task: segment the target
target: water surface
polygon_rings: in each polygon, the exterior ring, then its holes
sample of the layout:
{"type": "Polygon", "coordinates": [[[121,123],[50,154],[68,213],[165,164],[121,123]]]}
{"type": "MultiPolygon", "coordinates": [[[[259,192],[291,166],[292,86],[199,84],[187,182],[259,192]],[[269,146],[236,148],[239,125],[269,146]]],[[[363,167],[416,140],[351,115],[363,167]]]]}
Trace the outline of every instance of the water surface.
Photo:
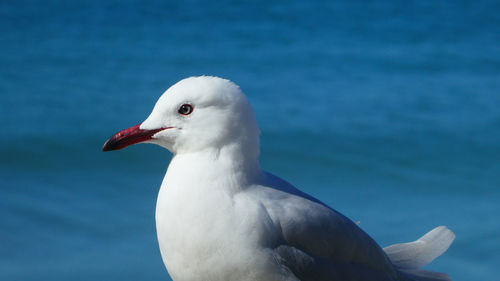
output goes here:
{"type": "Polygon", "coordinates": [[[155,198],[171,155],[157,146],[140,145],[115,153],[100,153],[101,145],[112,133],[145,120],[159,95],[170,85],[187,76],[206,74],[227,77],[240,85],[254,106],[262,132],[261,165],[354,219],[382,245],[413,240],[437,225],[446,224],[457,233],[457,239],[448,252],[426,268],[449,273],[454,281],[496,280],[500,258],[500,190],[500,19],[498,2],[420,1],[408,4],[397,1],[319,1],[312,3],[301,1],[206,2],[132,1],[3,1],[0,6],[0,119],[2,127],[0,142],[0,280],[169,280],[157,247],[154,219],[155,198]]]}

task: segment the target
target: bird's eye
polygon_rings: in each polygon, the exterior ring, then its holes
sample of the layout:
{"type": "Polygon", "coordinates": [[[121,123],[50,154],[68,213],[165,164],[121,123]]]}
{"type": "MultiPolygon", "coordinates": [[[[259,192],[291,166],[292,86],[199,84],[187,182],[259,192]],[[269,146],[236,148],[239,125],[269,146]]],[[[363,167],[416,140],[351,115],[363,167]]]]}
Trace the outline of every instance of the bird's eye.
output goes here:
{"type": "Polygon", "coordinates": [[[178,110],[178,113],[184,115],[188,115],[192,113],[193,111],[193,106],[189,104],[184,104],[180,106],[178,110]]]}

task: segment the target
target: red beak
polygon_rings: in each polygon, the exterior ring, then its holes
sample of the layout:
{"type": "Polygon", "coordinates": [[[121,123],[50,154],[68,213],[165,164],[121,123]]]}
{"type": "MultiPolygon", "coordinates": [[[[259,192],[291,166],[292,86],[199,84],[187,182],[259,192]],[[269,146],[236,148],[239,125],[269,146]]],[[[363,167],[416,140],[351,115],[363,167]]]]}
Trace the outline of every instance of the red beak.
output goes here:
{"type": "Polygon", "coordinates": [[[139,124],[126,129],[121,131],[115,134],[108,139],[102,147],[102,151],[118,150],[134,144],[150,140],[152,139],[152,136],[158,132],[169,128],[163,128],[151,130],[144,130],[139,128],[141,124],[139,124]]]}

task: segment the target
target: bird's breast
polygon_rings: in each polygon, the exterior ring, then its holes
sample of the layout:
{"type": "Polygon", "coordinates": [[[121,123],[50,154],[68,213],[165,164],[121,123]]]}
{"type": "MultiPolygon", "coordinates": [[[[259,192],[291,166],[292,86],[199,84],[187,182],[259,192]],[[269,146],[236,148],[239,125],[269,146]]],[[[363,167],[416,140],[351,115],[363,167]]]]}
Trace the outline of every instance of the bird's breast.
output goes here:
{"type": "MultiPolygon", "coordinates": [[[[254,263],[262,263],[269,258],[268,246],[274,243],[275,226],[261,205],[243,192],[234,194],[223,189],[207,186],[202,187],[184,186],[164,180],[158,196],[156,214],[157,233],[163,261],[174,280],[211,280],[206,277],[211,275],[218,280],[238,280],[224,275],[246,276],[242,271],[255,269],[247,274],[256,274],[254,263]]],[[[265,268],[268,264],[261,264],[260,268],[265,268]]]]}

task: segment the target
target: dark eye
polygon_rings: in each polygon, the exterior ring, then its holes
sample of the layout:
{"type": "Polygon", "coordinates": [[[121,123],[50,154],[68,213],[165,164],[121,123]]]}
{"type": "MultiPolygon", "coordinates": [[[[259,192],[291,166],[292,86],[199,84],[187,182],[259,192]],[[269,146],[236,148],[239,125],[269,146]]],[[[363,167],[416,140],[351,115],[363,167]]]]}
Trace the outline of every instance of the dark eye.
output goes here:
{"type": "Polygon", "coordinates": [[[183,104],[183,106],[182,104],[178,110],[178,113],[183,115],[187,115],[191,114],[193,110],[193,106],[189,104],[183,104]]]}

